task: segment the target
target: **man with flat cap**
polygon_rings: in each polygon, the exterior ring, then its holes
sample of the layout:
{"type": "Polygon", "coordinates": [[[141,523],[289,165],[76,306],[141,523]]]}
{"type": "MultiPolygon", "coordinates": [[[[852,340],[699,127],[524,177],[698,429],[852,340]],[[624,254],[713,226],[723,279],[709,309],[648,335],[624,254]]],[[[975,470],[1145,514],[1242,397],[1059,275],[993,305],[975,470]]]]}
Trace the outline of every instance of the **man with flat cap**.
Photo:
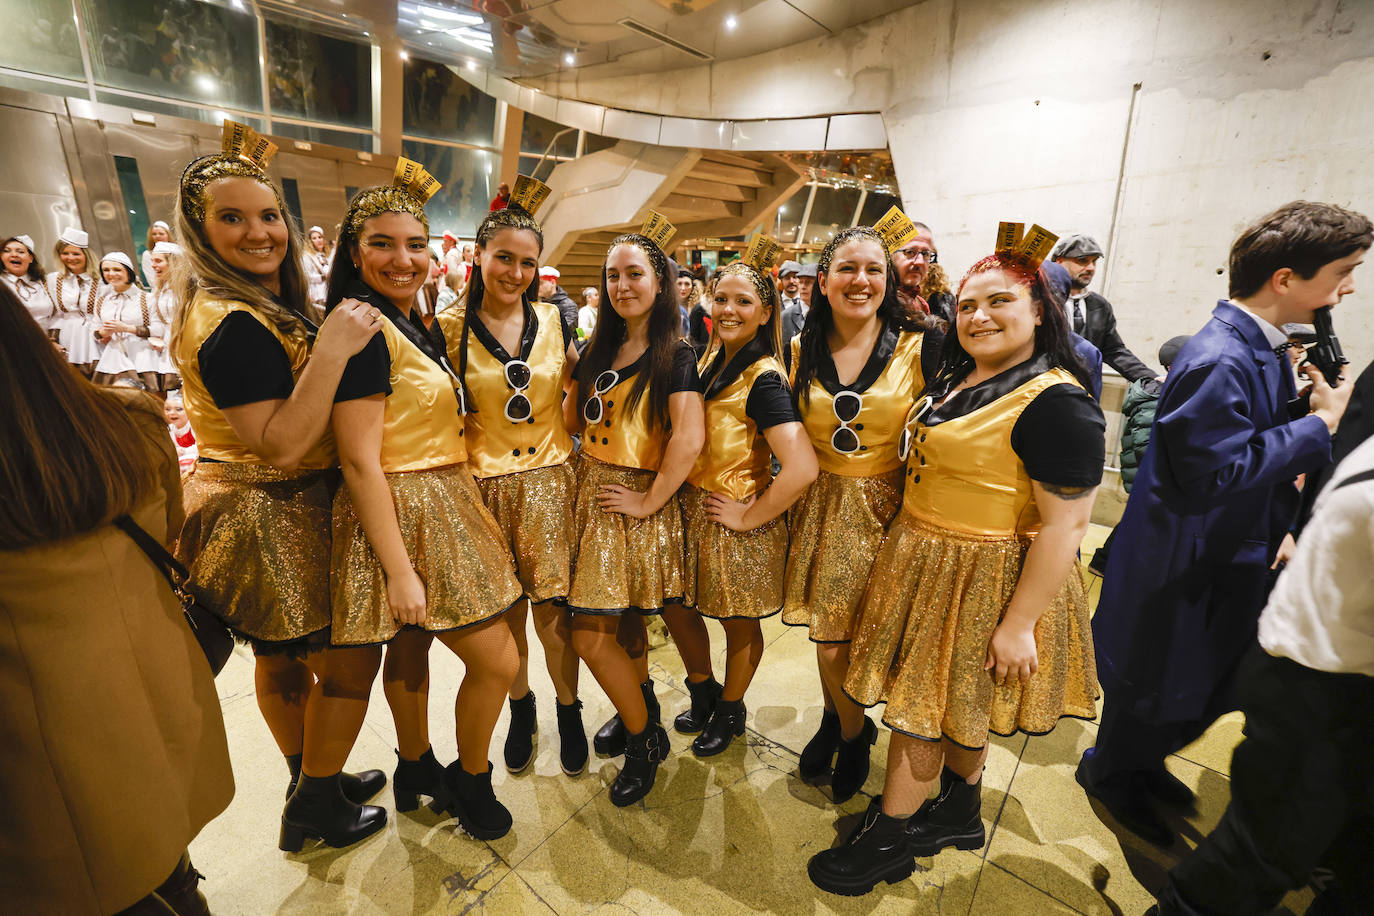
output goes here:
{"type": "Polygon", "coordinates": [[[1112,304],[1099,294],[1087,292],[1103,252],[1092,236],[1073,234],[1060,241],[1051,256],[1053,261],[1062,265],[1070,274],[1071,288],[1065,307],[1071,329],[1096,347],[1105,361],[1130,382],[1157,377],[1157,373],[1134,355],[1120,338],[1112,304]]]}
{"type": "MultiPolygon", "coordinates": [[[[794,274],[788,276],[796,291],[791,299],[784,299],[781,321],[782,342],[786,344],[801,331],[810,307],[811,293],[816,281],[818,267],[814,264],[807,264],[799,267],[794,274]]],[[[797,267],[796,262],[789,261],[784,263],[784,269],[790,265],[797,267]]],[[[784,293],[788,284],[784,283],[784,293]]]]}

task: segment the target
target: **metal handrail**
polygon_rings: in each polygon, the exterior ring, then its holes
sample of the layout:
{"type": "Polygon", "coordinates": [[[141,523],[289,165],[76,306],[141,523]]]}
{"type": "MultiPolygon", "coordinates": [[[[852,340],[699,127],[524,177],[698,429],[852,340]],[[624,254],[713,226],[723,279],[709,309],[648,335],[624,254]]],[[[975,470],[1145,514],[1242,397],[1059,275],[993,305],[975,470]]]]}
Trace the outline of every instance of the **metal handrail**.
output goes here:
{"type": "Polygon", "coordinates": [[[557,132],[549,142],[544,152],[539,158],[531,171],[531,178],[538,178],[538,170],[549,156],[552,149],[558,140],[564,135],[577,129],[575,128],[565,128],[557,132]]]}

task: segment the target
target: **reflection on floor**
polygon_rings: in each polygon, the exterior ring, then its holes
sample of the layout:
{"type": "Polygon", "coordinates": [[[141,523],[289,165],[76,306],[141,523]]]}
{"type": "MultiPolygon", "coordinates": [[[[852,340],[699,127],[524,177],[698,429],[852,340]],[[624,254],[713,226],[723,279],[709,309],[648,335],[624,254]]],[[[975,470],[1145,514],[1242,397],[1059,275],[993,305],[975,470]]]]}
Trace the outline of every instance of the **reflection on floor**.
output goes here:
{"type": "MultiPolygon", "coordinates": [[[[987,765],[983,805],[989,844],[978,853],[950,850],[919,862],[914,877],[855,900],[817,892],[805,875],[806,860],[848,831],[881,787],[887,739],[882,731],[866,790],[836,810],[824,790],[802,782],[795,774],[798,753],[815,729],[821,713],[813,650],[803,630],[785,627],[776,616],[764,624],[768,647],[749,695],[748,739],[707,763],[690,754],[689,739],[671,732],[673,753],[660,769],[658,785],[642,805],[618,810],[605,795],[619,763],[593,757],[589,772],[570,780],[559,771],[553,697],[537,639],[531,634],[531,679],[539,702],[540,740],[536,765],[517,778],[505,773],[499,759],[507,715],[503,715],[492,752],[497,796],[514,812],[515,828],[491,844],[472,840],[422,806],[417,814],[396,815],[389,788],[378,801],[390,810],[385,831],[345,852],[317,846],[293,856],[277,851],[276,838],[287,772],[253,701],[251,658],[240,650],[218,680],[238,787],[234,803],[192,846],[193,861],[208,878],[202,886],[216,914],[277,912],[565,914],[594,913],[1089,913],[1140,915],[1176,857],[1105,823],[1072,778],[1080,754],[1094,739],[1096,724],[1066,719],[1049,737],[994,739],[987,765]]],[[[1227,804],[1229,760],[1243,723],[1234,714],[1168,762],[1170,770],[1198,792],[1197,813],[1176,822],[1186,850],[1215,825],[1227,804]]],[[[437,644],[432,654],[431,731],[437,756],[445,763],[457,756],[449,705],[462,671],[456,659],[437,644]]],[[[362,734],[350,759],[350,768],[394,767],[394,729],[378,683],[362,734]]],[[[666,719],[687,706],[682,667],[670,644],[652,651],[652,669],[666,719]]],[[[589,732],[611,715],[611,706],[584,668],[582,693],[589,732]]],[[[1083,545],[1085,562],[1108,532],[1095,527],[1083,545]]],[[[1290,895],[1284,912],[1303,912],[1311,894],[1290,895]]],[[[723,635],[713,626],[719,676],[723,674],[723,635]]]]}

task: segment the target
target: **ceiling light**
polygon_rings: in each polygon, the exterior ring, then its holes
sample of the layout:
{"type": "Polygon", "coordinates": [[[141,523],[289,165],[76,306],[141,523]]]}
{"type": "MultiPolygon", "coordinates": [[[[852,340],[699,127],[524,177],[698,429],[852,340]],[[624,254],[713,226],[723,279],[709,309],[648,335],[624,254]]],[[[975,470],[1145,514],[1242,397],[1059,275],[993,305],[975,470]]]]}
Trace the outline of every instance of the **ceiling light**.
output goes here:
{"type": "Polygon", "coordinates": [[[574,65],[575,61],[575,55],[571,52],[567,52],[564,56],[564,63],[569,66],[574,65]]]}
{"type": "Polygon", "coordinates": [[[216,92],[218,88],[217,82],[211,77],[205,74],[197,74],[194,79],[195,84],[197,89],[203,93],[212,94],[216,92]]]}
{"type": "Polygon", "coordinates": [[[726,30],[732,31],[737,27],[738,23],[737,17],[732,14],[725,19],[724,24],[726,30]]]}
{"type": "Polygon", "coordinates": [[[474,71],[478,68],[476,62],[472,60],[468,60],[466,63],[466,69],[470,71],[474,71]]]}
{"type": "Polygon", "coordinates": [[[408,60],[409,58],[408,52],[404,50],[400,51],[400,56],[402,60],[408,60]]]}

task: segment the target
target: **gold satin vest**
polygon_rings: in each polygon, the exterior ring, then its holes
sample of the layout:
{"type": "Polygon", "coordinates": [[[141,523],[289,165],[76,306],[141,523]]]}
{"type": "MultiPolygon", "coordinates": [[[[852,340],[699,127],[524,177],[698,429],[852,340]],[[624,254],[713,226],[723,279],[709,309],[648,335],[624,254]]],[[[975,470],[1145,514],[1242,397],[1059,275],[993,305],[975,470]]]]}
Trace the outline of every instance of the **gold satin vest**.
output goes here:
{"type": "MultiPolygon", "coordinates": [[[[270,321],[249,305],[239,301],[216,298],[199,291],[186,309],[180,336],[173,356],[182,378],[182,394],[188,418],[195,431],[199,456],[205,459],[234,463],[266,465],[266,461],[253,452],[240,440],[215,404],[201,378],[198,356],[201,347],[231,312],[246,312],[265,327],[279,342],[287,354],[293,379],[298,381],[308,362],[310,345],[303,331],[288,337],[270,321]]],[[[301,469],[321,469],[336,464],[336,450],[330,429],[327,425],[321,439],[307,452],[300,464],[301,469]]]]}
{"type": "Polygon", "coordinates": [[[771,481],[771,451],[764,437],[746,411],[747,401],[755,381],[766,372],[775,372],[783,379],[788,375],[780,360],[772,356],[762,355],[742,370],[737,378],[714,396],[705,401],[706,443],[686,481],[705,491],[723,493],[737,501],[743,501],[766,488],[771,481]]]}
{"type": "MultiPolygon", "coordinates": [[[[490,352],[474,332],[470,332],[464,381],[476,408],[466,416],[466,443],[469,470],[480,479],[562,464],[572,452],[572,442],[562,419],[562,379],[566,361],[560,313],[554,305],[539,302],[531,304],[539,326],[528,360],[533,375],[525,393],[533,406],[530,420],[514,424],[505,417],[505,406],[513,392],[506,382],[503,362],[490,352]]],[[[436,316],[445,335],[450,363],[456,367],[461,365],[460,350],[465,308],[455,305],[436,316]]]]}
{"type": "Polygon", "coordinates": [[[454,379],[414,344],[384,314],[382,331],[390,356],[390,383],[392,391],[384,400],[383,434],[380,458],[383,471],[389,473],[423,470],[449,466],[466,460],[464,419],[460,416],[454,379]]]}
{"type": "MultiPolygon", "coordinates": [[[[833,408],[834,397],[816,377],[811,380],[809,401],[798,398],[804,424],[815,451],[820,469],[837,475],[849,477],[872,477],[898,469],[902,463],[898,455],[899,441],[904,422],[916,396],[924,387],[921,359],[923,333],[902,331],[887,364],[878,377],[862,394],[863,405],[859,415],[850,426],[856,430],[861,446],[859,451],[846,455],[835,451],[830,439],[840,425],[833,408]]],[[[793,381],[800,356],[800,335],[791,341],[791,365],[794,369],[788,381],[793,381]]]]}
{"type": "Polygon", "coordinates": [[[648,371],[647,352],[624,370],[635,369],[629,376],[621,369],[619,382],[603,395],[604,407],[601,423],[583,430],[582,451],[591,457],[616,466],[658,471],[671,433],[668,428],[650,427],[649,410],[650,390],[646,387],[632,413],[626,414],[623,405],[634,385],[639,372],[648,371]]]}
{"type": "Polygon", "coordinates": [[[1030,379],[985,406],[930,427],[917,422],[905,480],[903,509],[925,522],[957,532],[983,536],[1033,535],[1038,533],[1041,522],[1025,467],[1010,445],[1013,427],[1028,405],[1045,390],[1061,383],[1082,387],[1069,371],[1056,367],[1030,379]]]}

